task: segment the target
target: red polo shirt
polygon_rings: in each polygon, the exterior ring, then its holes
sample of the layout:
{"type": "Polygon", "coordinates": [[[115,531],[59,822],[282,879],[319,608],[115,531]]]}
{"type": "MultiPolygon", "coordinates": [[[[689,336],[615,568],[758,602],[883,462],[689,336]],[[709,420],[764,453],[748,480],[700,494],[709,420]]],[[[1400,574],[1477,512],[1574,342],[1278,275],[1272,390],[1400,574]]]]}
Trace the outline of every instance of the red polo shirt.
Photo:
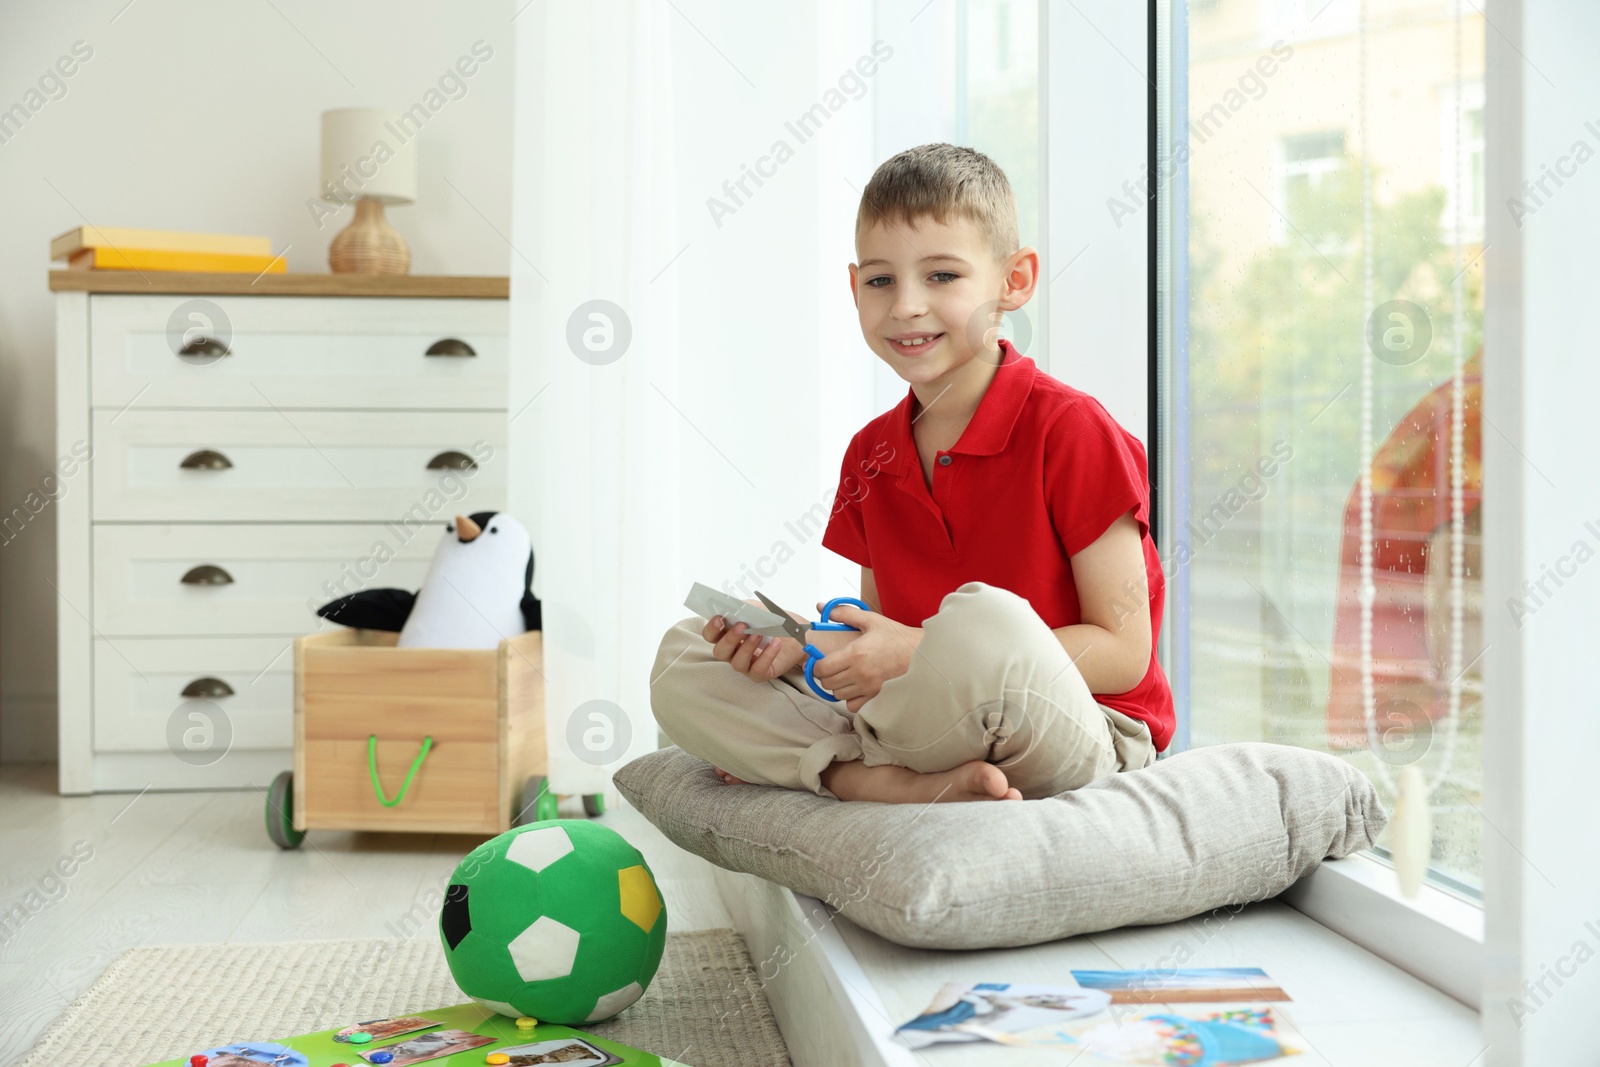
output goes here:
{"type": "Polygon", "coordinates": [[[1149,496],[1145,449],[1092,397],[1038,370],[1035,363],[1002,338],[1003,360],[956,445],[937,454],[930,491],[922,473],[911,426],[917,404],[914,392],[856,433],[847,449],[823,546],[872,570],[883,613],[902,624],[919,627],[938,610],[944,596],[971,580],[1003,587],[1023,596],[1052,630],[1082,621],[1069,558],[1097,540],[1119,516],[1133,509],[1140,529],[1147,579],[1152,636],[1150,662],[1141,683],[1123,694],[1096,694],[1097,701],[1147,723],[1158,751],[1166,749],[1176,725],[1171,690],[1155,652],[1164,602],[1164,574],[1148,528],[1149,496]]]}

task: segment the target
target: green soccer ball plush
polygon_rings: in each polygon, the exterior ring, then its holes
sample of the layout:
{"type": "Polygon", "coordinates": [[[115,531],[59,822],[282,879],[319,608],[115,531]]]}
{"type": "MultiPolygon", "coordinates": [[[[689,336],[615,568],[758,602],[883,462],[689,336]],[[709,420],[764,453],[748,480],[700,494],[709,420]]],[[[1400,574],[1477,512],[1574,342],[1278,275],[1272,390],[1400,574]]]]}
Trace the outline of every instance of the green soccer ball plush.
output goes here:
{"type": "Polygon", "coordinates": [[[643,995],[661,962],[668,920],[658,887],[641,854],[614,830],[592,821],[559,819],[536,822],[501,834],[469,853],[454,871],[440,914],[440,935],[454,980],[469,997],[498,1013],[569,1025],[593,1023],[615,1016],[643,995]]]}

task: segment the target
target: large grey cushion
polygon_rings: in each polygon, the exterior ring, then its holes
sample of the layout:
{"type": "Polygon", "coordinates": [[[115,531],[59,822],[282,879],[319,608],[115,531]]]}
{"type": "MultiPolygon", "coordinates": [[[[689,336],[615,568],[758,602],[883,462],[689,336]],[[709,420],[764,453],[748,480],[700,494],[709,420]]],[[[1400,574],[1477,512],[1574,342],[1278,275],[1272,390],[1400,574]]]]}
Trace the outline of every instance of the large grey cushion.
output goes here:
{"type": "Polygon", "coordinates": [[[1340,857],[1372,845],[1388,816],[1364,774],[1333,756],[1287,746],[1252,743],[1199,748],[1044,800],[922,804],[845,802],[803,791],[721,783],[710,764],[673,746],[633,760],[613,775],[620,792],[673,842],[723,868],[749,873],[823,900],[860,925],[902,945],[930,948],[982,948],[1025,945],[1128,925],[1162,923],[1278,894],[1328,857],[1340,857]]]}

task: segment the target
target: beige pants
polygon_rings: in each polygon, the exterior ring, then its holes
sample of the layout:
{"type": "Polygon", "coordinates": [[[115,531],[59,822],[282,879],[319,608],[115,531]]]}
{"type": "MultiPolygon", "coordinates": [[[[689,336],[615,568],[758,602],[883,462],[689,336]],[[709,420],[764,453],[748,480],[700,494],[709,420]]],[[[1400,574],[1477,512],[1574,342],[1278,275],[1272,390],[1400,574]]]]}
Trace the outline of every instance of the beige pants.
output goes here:
{"type": "Polygon", "coordinates": [[[1026,800],[1052,796],[1121,770],[1145,768],[1156,756],[1147,725],[1096,701],[1058,639],[1023,597],[997,586],[971,581],[945,596],[937,614],[925,621],[923,639],[905,674],[890,680],[854,714],[811,693],[800,667],[772,682],[756,682],[713,656],[712,645],[700,635],[706,620],[686,617],[665,632],[651,675],[651,705],[661,729],[674,744],[745,781],[835,796],[820,782],[820,774],[833,760],[862,760],[867,767],[894,763],[923,773],[944,771],[978,758],[999,765],[1026,800]]]}

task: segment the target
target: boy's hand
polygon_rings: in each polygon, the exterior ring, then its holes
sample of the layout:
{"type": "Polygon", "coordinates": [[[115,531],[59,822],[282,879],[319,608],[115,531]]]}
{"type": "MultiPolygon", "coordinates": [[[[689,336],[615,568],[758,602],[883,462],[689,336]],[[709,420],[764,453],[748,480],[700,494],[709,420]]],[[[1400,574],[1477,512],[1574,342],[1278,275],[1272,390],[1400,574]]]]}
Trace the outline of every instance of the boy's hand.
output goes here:
{"type": "Polygon", "coordinates": [[[843,648],[825,654],[812,670],[816,683],[841,700],[849,712],[854,713],[879,692],[883,682],[906,673],[923,635],[922,629],[904,626],[879,613],[866,611],[851,605],[837,605],[830,619],[857,627],[861,632],[843,648]]]}
{"type": "MultiPolygon", "coordinates": [[[[728,629],[723,617],[719,615],[711,618],[702,630],[702,638],[714,644],[713,654],[717,659],[728,663],[736,670],[755,681],[771,682],[805,661],[806,655],[800,643],[791,638],[771,638],[747,633],[747,625],[741,622],[728,629]]],[[[748,600],[755,606],[765,608],[758,600],[748,600]]],[[[808,621],[794,616],[800,622],[808,621]]]]}

